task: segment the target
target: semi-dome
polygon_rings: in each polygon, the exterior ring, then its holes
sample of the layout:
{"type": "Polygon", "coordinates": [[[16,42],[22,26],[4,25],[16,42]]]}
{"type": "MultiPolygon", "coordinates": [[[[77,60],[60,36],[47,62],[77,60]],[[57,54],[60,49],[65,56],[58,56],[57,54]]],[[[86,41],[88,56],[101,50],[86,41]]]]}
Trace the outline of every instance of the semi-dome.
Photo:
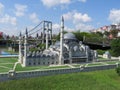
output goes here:
{"type": "Polygon", "coordinates": [[[76,39],[75,35],[72,33],[68,33],[64,34],[64,39],[76,39]]]}

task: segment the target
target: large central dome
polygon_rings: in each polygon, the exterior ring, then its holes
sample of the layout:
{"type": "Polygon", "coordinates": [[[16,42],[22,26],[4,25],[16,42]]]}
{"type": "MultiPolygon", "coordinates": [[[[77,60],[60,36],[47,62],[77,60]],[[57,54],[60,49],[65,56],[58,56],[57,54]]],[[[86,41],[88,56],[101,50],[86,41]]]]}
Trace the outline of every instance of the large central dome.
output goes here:
{"type": "Polygon", "coordinates": [[[64,34],[64,39],[76,39],[75,35],[72,33],[68,33],[64,34]]]}

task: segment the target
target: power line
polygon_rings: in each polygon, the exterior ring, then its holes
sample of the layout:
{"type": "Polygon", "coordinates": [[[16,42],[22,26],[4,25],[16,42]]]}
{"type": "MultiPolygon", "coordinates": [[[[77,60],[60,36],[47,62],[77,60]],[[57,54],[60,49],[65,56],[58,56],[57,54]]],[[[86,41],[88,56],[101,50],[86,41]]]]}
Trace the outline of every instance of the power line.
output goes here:
{"type": "Polygon", "coordinates": [[[40,29],[39,29],[36,31],[28,35],[30,35],[30,36],[35,33],[36,33],[42,29],[41,27],[40,29]]]}
{"type": "MultiPolygon", "coordinates": [[[[43,21],[40,22],[40,23],[30,30],[27,32],[29,33],[36,29],[39,25],[40,26],[43,21]]],[[[26,35],[24,34],[26,33],[22,34],[22,36],[26,35]]]]}

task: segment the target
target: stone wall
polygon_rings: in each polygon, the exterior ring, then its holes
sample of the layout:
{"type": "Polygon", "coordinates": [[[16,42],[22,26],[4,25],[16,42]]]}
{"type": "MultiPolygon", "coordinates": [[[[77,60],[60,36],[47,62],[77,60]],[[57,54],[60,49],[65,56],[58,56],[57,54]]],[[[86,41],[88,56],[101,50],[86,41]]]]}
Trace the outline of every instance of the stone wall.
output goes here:
{"type": "Polygon", "coordinates": [[[71,73],[80,72],[87,72],[91,71],[102,70],[113,69],[117,67],[117,65],[107,65],[103,66],[99,66],[89,67],[73,68],[61,69],[43,70],[45,71],[26,71],[16,72],[12,72],[1,74],[0,75],[0,81],[15,80],[13,79],[27,78],[33,77],[44,76],[50,75],[63,74],[71,73]]]}

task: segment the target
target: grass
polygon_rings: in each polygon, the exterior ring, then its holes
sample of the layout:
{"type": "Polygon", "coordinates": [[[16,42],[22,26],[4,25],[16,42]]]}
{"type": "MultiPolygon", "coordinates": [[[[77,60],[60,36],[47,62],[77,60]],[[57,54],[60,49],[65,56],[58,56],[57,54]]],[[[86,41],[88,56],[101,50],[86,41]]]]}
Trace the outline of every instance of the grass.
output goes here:
{"type": "Polygon", "coordinates": [[[105,62],[108,64],[115,64],[120,62],[112,61],[110,62],[105,62]]]}
{"type": "Polygon", "coordinates": [[[87,72],[76,73],[68,74],[56,75],[50,76],[46,76],[34,78],[31,78],[19,80],[15,80],[11,81],[3,82],[0,83],[0,90],[120,90],[120,77],[116,74],[115,70],[105,70],[103,71],[87,72]]]}
{"type": "Polygon", "coordinates": [[[0,58],[0,63],[13,63],[17,62],[17,58],[0,58]]]}
{"type": "Polygon", "coordinates": [[[99,66],[104,64],[100,63],[90,63],[86,66],[98,66],[99,64],[99,66]]]}
{"type": "Polygon", "coordinates": [[[98,57],[98,60],[109,60],[109,59],[101,57],[98,57]]]}
{"type": "Polygon", "coordinates": [[[85,65],[83,64],[78,64],[74,65],[71,65],[75,67],[80,67],[81,65],[85,65]]]}
{"type": "Polygon", "coordinates": [[[0,73],[5,72],[7,72],[13,68],[15,62],[17,62],[17,58],[0,58],[0,73]]]}
{"type": "Polygon", "coordinates": [[[22,71],[35,70],[41,70],[48,69],[52,69],[65,68],[70,68],[67,66],[50,66],[52,67],[48,66],[34,66],[26,67],[22,67],[21,64],[18,64],[15,70],[18,71],[22,71]]]}

